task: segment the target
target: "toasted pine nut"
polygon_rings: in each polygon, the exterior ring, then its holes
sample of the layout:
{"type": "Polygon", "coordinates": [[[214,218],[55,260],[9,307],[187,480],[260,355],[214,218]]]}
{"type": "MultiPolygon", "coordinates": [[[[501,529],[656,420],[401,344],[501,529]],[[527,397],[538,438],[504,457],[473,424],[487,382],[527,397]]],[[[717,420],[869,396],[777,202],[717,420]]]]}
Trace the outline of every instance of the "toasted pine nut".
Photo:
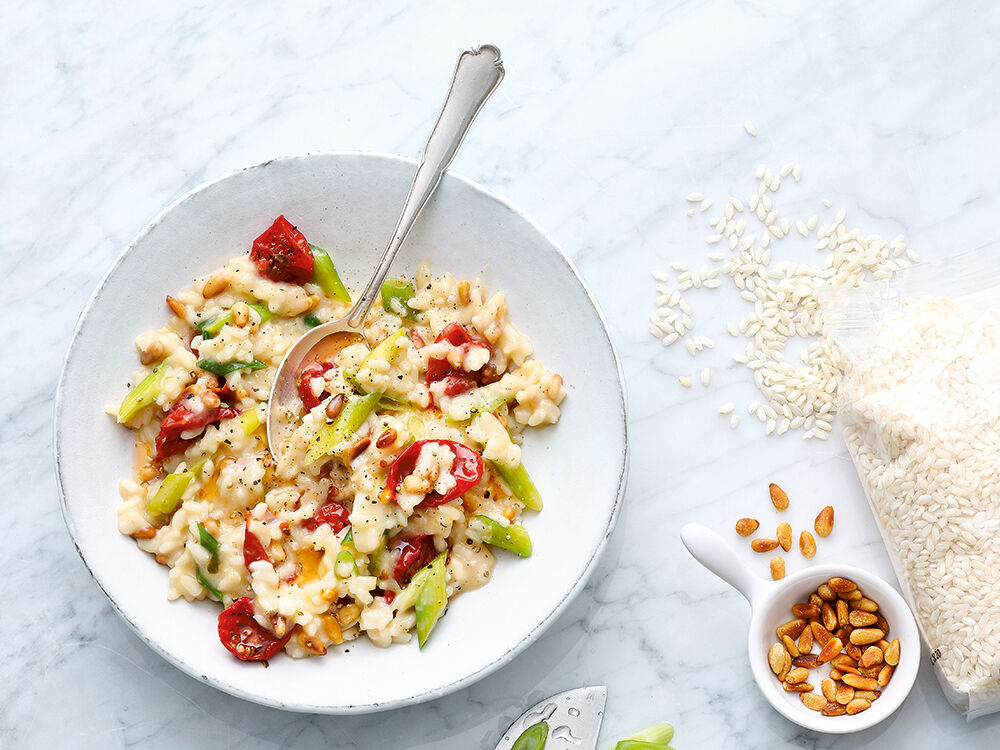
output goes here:
{"type": "Polygon", "coordinates": [[[250,308],[244,301],[238,301],[232,306],[231,311],[233,321],[236,326],[242,328],[248,324],[250,320],[250,308]]]}
{"type": "Polygon", "coordinates": [[[352,446],[349,455],[349,460],[353,461],[356,458],[371,445],[371,439],[366,437],[359,440],[352,446]]]}
{"type": "Polygon", "coordinates": [[[752,550],[759,553],[763,553],[771,551],[775,549],[779,546],[777,540],[763,538],[754,540],[751,544],[752,550]]]}
{"type": "Polygon", "coordinates": [[[792,669],[785,678],[785,682],[793,684],[795,683],[802,682],[809,676],[809,670],[799,667],[798,668],[792,669]]]}
{"type": "Polygon", "coordinates": [[[147,526],[131,533],[130,536],[135,539],[150,539],[156,536],[156,529],[151,526],[147,526]]]}
{"type": "Polygon", "coordinates": [[[471,298],[470,293],[470,284],[468,280],[463,280],[458,283],[457,289],[459,298],[462,304],[468,304],[471,298]]]}
{"type": "Polygon", "coordinates": [[[297,639],[300,645],[308,651],[316,655],[325,655],[327,650],[324,644],[320,641],[310,636],[303,630],[298,630],[297,639]]]}
{"type": "Polygon", "coordinates": [[[218,534],[220,528],[219,523],[216,519],[210,517],[206,518],[202,524],[205,529],[214,536],[218,534]]]}
{"type": "Polygon", "coordinates": [[[156,553],[155,558],[156,562],[162,565],[166,565],[169,560],[169,556],[164,553],[156,553]]]}
{"type": "Polygon", "coordinates": [[[735,527],[737,533],[741,536],[745,537],[755,532],[759,526],[759,522],[755,519],[751,518],[741,518],[736,522],[735,527]]]}
{"type": "Polygon", "coordinates": [[[821,711],[826,706],[827,702],[823,696],[813,692],[809,692],[800,694],[801,701],[804,705],[811,710],[816,711],[821,711]]]}
{"type": "Polygon", "coordinates": [[[817,534],[824,538],[829,536],[832,531],[834,520],[834,511],[832,506],[825,506],[817,516],[814,523],[814,528],[817,534]]]}
{"type": "Polygon", "coordinates": [[[328,419],[335,419],[340,413],[346,400],[343,393],[337,393],[329,399],[325,408],[325,413],[328,419]]]}
{"type": "Polygon", "coordinates": [[[772,483],[769,486],[769,491],[772,502],[774,506],[777,510],[784,510],[788,508],[789,504],[789,498],[782,488],[776,484],[772,483]]]}
{"type": "Polygon", "coordinates": [[[287,621],[281,614],[273,614],[271,618],[272,629],[275,635],[282,638],[287,632],[287,621]]]}
{"type": "Polygon", "coordinates": [[[340,624],[335,615],[328,613],[322,616],[322,619],[325,633],[332,642],[339,645],[343,642],[342,630],[340,624]]]}
{"type": "Polygon", "coordinates": [[[336,618],[342,628],[347,628],[354,624],[358,619],[361,613],[361,607],[353,602],[351,602],[339,608],[336,614],[336,618]]]}
{"type": "Polygon", "coordinates": [[[513,522],[515,518],[515,511],[513,507],[508,506],[503,509],[502,513],[508,521],[513,522]]]}
{"type": "Polygon", "coordinates": [[[376,441],[376,447],[380,449],[384,449],[394,444],[397,438],[397,431],[392,428],[388,428],[380,435],[376,441]]]}
{"type": "Polygon", "coordinates": [[[811,558],[815,556],[816,552],[816,545],[815,540],[812,534],[806,530],[803,530],[800,534],[800,539],[799,541],[801,554],[807,558],[811,558]]]}
{"type": "Polygon", "coordinates": [[[800,652],[794,640],[787,635],[782,637],[782,642],[789,654],[794,659],[800,656],[800,652]]]}
{"type": "Polygon", "coordinates": [[[841,594],[856,590],[857,586],[854,582],[848,579],[840,577],[834,577],[829,580],[827,584],[832,591],[838,594],[841,594]]]}
{"type": "Polygon", "coordinates": [[[159,470],[152,463],[147,463],[137,469],[137,478],[141,481],[149,481],[155,478],[159,474],[159,470]]]}
{"type": "Polygon", "coordinates": [[[390,489],[387,487],[380,492],[379,497],[379,502],[383,504],[389,504],[393,498],[390,489]]]}
{"type": "Polygon", "coordinates": [[[430,488],[426,481],[411,474],[404,478],[402,485],[405,492],[412,493],[426,493],[430,488]]]}
{"type": "Polygon", "coordinates": [[[554,400],[558,398],[563,384],[563,380],[560,374],[554,374],[550,380],[546,389],[546,392],[550,399],[554,400]]]}
{"type": "Polygon", "coordinates": [[[770,562],[770,568],[773,580],[779,580],[784,578],[785,574],[785,563],[782,557],[776,555],[770,562]]]}
{"type": "Polygon", "coordinates": [[[206,299],[214,297],[222,293],[229,285],[228,279],[221,275],[216,274],[208,279],[203,286],[202,295],[206,299]]]}
{"type": "Polygon", "coordinates": [[[163,358],[164,351],[164,347],[162,343],[159,339],[152,339],[144,349],[140,349],[140,360],[142,364],[147,365],[157,362],[163,358]]]}
{"type": "Polygon", "coordinates": [[[200,399],[203,405],[208,409],[217,409],[221,404],[221,400],[217,393],[211,390],[206,389],[200,393],[200,399]]]}
{"type": "Polygon", "coordinates": [[[173,297],[168,295],[166,298],[166,302],[168,306],[175,315],[183,320],[186,318],[186,307],[173,297]]]}

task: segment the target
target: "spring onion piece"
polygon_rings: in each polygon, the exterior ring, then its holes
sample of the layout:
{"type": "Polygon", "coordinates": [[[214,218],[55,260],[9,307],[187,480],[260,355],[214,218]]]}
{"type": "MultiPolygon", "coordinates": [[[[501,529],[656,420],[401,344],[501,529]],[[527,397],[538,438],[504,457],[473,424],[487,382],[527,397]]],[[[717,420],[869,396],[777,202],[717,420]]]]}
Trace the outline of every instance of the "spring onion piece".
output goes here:
{"type": "Polygon", "coordinates": [[[200,522],[197,525],[199,536],[199,542],[210,554],[210,561],[208,567],[208,573],[214,573],[218,572],[219,562],[220,543],[200,522]]]}
{"type": "Polygon", "coordinates": [[[528,727],[517,739],[512,746],[511,750],[544,750],[547,741],[549,730],[549,726],[544,720],[528,727]]]}
{"type": "Polygon", "coordinates": [[[336,558],[334,567],[335,575],[339,578],[345,579],[349,577],[357,571],[356,561],[353,554],[346,549],[341,549],[336,558]]]}
{"type": "Polygon", "coordinates": [[[197,324],[196,327],[201,333],[203,339],[211,339],[220,331],[222,327],[232,321],[232,316],[231,312],[227,312],[222,315],[197,324]]]}
{"type": "Polygon", "coordinates": [[[266,305],[262,303],[250,303],[248,306],[252,309],[257,312],[260,318],[260,323],[261,325],[271,319],[274,315],[266,305]]]}
{"type": "MultiPolygon", "coordinates": [[[[221,315],[203,322],[196,325],[196,327],[201,333],[203,339],[212,339],[221,330],[223,326],[232,322],[232,311],[227,311],[221,315]]],[[[251,303],[247,305],[259,315],[261,325],[271,319],[274,315],[266,305],[262,303],[251,303]]]]}
{"type": "Polygon", "coordinates": [[[407,418],[406,427],[411,437],[411,442],[421,439],[426,438],[426,426],[423,420],[414,413],[407,418]]]}
{"type": "Polygon", "coordinates": [[[422,649],[436,623],[447,606],[446,581],[446,558],[447,550],[436,557],[428,568],[428,576],[421,588],[415,603],[416,625],[418,636],[418,645],[422,649]]]}
{"type": "Polygon", "coordinates": [[[398,277],[386,280],[381,287],[381,295],[383,306],[386,311],[412,321],[416,320],[416,312],[408,304],[415,294],[412,282],[398,277]]]}
{"type": "Polygon", "coordinates": [[[193,472],[186,471],[177,473],[173,473],[165,477],[156,493],[147,506],[146,511],[150,514],[169,514],[179,505],[186,489],[195,476],[193,472]]]}
{"type": "Polygon", "coordinates": [[[387,550],[388,532],[384,532],[378,545],[369,555],[368,572],[373,575],[377,575],[381,568],[385,554],[387,550]]]}
{"type": "Polygon", "coordinates": [[[262,422],[258,408],[252,408],[244,412],[240,417],[240,421],[243,427],[244,435],[248,437],[251,435],[261,426],[262,422]]]}
{"type": "Polygon", "coordinates": [[[532,546],[530,538],[524,527],[516,524],[505,526],[499,522],[485,515],[475,515],[470,525],[481,537],[485,543],[505,549],[523,557],[529,557],[532,552],[532,546]]]}
{"type": "Polygon", "coordinates": [[[313,328],[321,324],[322,321],[313,313],[308,313],[303,316],[303,321],[308,328],[313,328]]]}
{"type": "Polygon", "coordinates": [[[220,602],[223,602],[223,596],[219,590],[210,582],[207,579],[203,574],[199,566],[195,565],[196,574],[196,578],[199,584],[210,594],[220,602]]]}
{"type": "Polygon", "coordinates": [[[447,418],[457,422],[463,422],[471,418],[475,413],[493,413],[515,398],[517,389],[511,387],[509,382],[502,380],[491,384],[472,389],[449,399],[444,399],[441,407],[447,418]]]}
{"type": "Polygon", "coordinates": [[[268,366],[259,360],[255,359],[248,363],[233,361],[225,363],[220,363],[213,360],[199,360],[196,365],[201,369],[216,375],[222,377],[241,369],[258,370],[266,368],[268,366]]]}
{"type": "Polygon", "coordinates": [[[415,574],[405,588],[396,598],[393,603],[396,612],[402,612],[414,605],[421,590],[430,573],[430,567],[426,566],[415,574]]]}
{"type": "Polygon", "coordinates": [[[525,507],[537,511],[542,510],[543,504],[541,496],[526,470],[522,461],[513,469],[498,463],[490,462],[491,466],[501,478],[515,496],[524,503],[525,507]]]}
{"type": "Polygon", "coordinates": [[[204,456],[182,472],[175,472],[165,477],[159,488],[145,510],[150,514],[165,515],[173,512],[180,503],[185,491],[192,480],[199,477],[210,456],[204,456]]]}
{"type": "Polygon", "coordinates": [[[612,750],[669,750],[668,744],[674,736],[674,728],[670,723],[664,722],[649,727],[620,741],[612,750]]]}
{"type": "MultiPolygon", "coordinates": [[[[377,345],[365,356],[359,366],[350,368],[344,370],[344,378],[358,392],[364,394],[369,393],[368,389],[360,382],[357,376],[359,371],[371,360],[378,359],[385,360],[391,364],[398,356],[402,349],[402,339],[408,335],[406,329],[400,328],[377,345]]],[[[409,404],[390,396],[383,396],[387,403],[396,402],[403,408],[409,404]]]]}
{"type": "Polygon", "coordinates": [[[327,455],[333,448],[353,435],[367,418],[376,408],[380,399],[380,395],[376,393],[350,398],[346,401],[340,413],[334,421],[323,425],[313,439],[307,452],[305,459],[307,463],[312,463],[323,456],[327,455]]]}
{"type": "Polygon", "coordinates": [[[351,299],[328,253],[324,250],[310,243],[309,247],[312,251],[314,262],[314,266],[311,281],[319,286],[326,295],[347,304],[351,304],[351,299]]]}
{"type": "Polygon", "coordinates": [[[167,360],[165,359],[156,367],[128,393],[121,403],[117,418],[119,424],[127,422],[137,415],[144,408],[152,404],[160,393],[167,360]]]}

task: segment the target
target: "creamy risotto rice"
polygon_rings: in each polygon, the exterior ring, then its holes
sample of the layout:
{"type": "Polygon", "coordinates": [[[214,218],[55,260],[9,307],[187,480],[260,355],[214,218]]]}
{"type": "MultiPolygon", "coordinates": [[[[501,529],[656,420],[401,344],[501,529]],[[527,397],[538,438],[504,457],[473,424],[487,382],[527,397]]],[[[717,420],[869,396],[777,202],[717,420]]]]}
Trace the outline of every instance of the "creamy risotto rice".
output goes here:
{"type": "Polygon", "coordinates": [[[304,366],[297,379],[299,398],[293,431],[272,460],[265,429],[271,380],[286,350],[312,326],[344,316],[351,302],[328,256],[281,216],[254,243],[249,257],[242,255],[166,299],[173,315],[164,327],[138,335],[136,344],[142,364],[130,380],[130,393],[112,413],[135,434],[135,476],[120,479],[119,530],[168,569],[167,598],[220,601],[219,638],[236,657],[264,661],[282,649],[294,658],[315,655],[365,634],[377,646],[409,642],[415,630],[421,646],[452,598],[489,582],[498,548],[529,556],[532,545],[521,520],[526,510],[541,510],[541,501],[521,461],[521,431],[556,423],[565,391],[561,378],[532,357],[532,342],[510,322],[503,292],[488,292],[479,279],[459,280],[447,273],[434,277],[425,262],[411,279],[390,279],[365,323],[365,334],[375,349],[354,342],[304,366]]]}

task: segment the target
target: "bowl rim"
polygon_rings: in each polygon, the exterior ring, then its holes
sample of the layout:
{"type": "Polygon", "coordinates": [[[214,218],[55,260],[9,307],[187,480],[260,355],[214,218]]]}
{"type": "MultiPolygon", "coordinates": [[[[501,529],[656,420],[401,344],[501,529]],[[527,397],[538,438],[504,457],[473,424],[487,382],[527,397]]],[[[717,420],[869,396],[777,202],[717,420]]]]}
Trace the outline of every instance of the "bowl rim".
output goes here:
{"type": "Polygon", "coordinates": [[[105,587],[83,554],[75,525],[69,512],[62,459],[63,406],[67,373],[78,347],[79,337],[88,314],[111,277],[125,258],[167,215],[211,186],[252,170],[263,170],[272,164],[307,160],[314,157],[335,157],[351,159],[372,159],[401,163],[416,168],[420,160],[387,152],[352,150],[320,150],[271,158],[259,163],[232,170],[218,177],[198,184],[171,202],[151,219],[115,258],[101,277],[77,318],[66,353],[62,361],[53,404],[53,451],[57,488],[62,516],[76,551],[88,572],[117,613],[140,639],[167,661],[196,680],[241,699],[283,710],[307,713],[342,714],[358,714],[380,712],[437,699],[475,683],[509,663],[547,630],[584,588],[606,548],[617,523],[626,489],[630,463],[627,390],[620,357],[610,334],[607,321],[592,291],[572,260],[550,234],[509,200],[449,168],[441,179],[454,180],[492,200],[522,220],[548,244],[582,288],[597,318],[613,359],[617,377],[623,433],[623,458],[616,491],[606,529],[582,571],[560,601],[556,602],[548,614],[503,654],[491,663],[450,683],[405,697],[381,702],[330,706],[289,703],[245,691],[234,685],[212,678],[175,657],[146,634],[125,612],[105,587]]]}
{"type": "Polygon", "coordinates": [[[907,698],[915,682],[922,652],[920,633],[913,614],[906,601],[893,585],[880,576],[852,565],[832,563],[824,563],[802,569],[784,579],[774,582],[765,582],[765,594],[754,600],[748,631],[748,654],[751,670],[760,691],[771,706],[785,718],[807,729],[828,734],[847,734],[868,729],[891,717],[907,698]],[[834,576],[846,577],[858,584],[860,588],[878,588],[880,612],[887,598],[891,603],[892,617],[898,621],[890,624],[899,631],[895,638],[915,644],[908,647],[906,666],[901,669],[898,665],[893,674],[893,685],[898,686],[891,698],[874,702],[868,710],[853,716],[824,716],[803,706],[794,708],[786,700],[779,700],[778,683],[760,646],[763,636],[767,635],[766,624],[779,598],[790,590],[803,585],[810,580],[823,580],[834,576]]]}

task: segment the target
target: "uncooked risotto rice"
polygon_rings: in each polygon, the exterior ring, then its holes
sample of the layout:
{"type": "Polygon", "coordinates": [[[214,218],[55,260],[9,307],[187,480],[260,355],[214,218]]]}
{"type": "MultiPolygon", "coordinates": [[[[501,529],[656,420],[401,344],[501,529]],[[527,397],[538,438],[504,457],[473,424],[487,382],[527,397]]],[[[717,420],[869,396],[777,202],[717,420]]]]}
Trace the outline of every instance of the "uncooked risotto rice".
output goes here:
{"type": "Polygon", "coordinates": [[[479,279],[457,280],[447,272],[434,278],[425,262],[411,279],[391,279],[383,286],[381,299],[364,324],[372,349],[354,341],[328,351],[299,369],[293,427],[272,460],[265,429],[272,378],[285,353],[310,327],[344,316],[351,301],[328,254],[307,242],[301,232],[280,216],[253,244],[249,257],[242,255],[166,299],[173,316],[163,328],[142,333],[135,341],[143,365],[132,376],[130,393],[112,413],[135,434],[135,476],[120,480],[119,529],[168,569],[168,599],[220,601],[219,638],[236,657],[264,661],[283,649],[293,657],[317,655],[364,634],[377,646],[409,642],[415,629],[421,646],[454,595],[481,587],[491,579],[497,547],[526,558],[532,546],[521,520],[525,509],[540,510],[541,500],[521,461],[521,431],[556,423],[565,391],[561,378],[532,357],[532,342],[510,323],[503,292],[488,293],[479,279]]]}

